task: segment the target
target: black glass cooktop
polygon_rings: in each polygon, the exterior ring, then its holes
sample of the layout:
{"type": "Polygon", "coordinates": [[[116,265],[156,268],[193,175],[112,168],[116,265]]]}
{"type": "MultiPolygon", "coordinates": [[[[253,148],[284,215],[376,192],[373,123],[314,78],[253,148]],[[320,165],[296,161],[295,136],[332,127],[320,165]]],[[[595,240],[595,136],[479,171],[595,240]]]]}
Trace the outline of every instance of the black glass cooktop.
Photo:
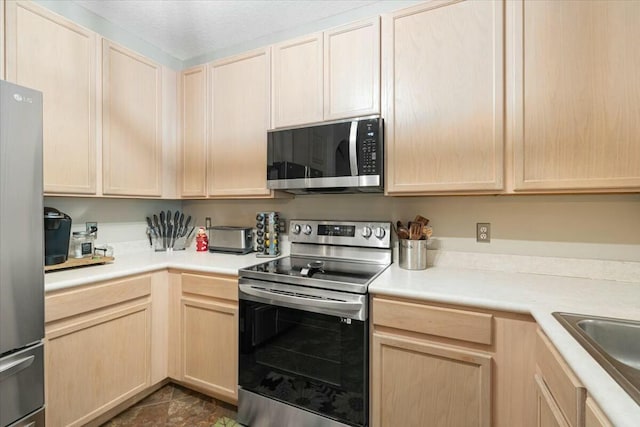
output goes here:
{"type": "Polygon", "coordinates": [[[348,285],[367,286],[369,282],[385,269],[388,265],[380,264],[305,257],[292,256],[270,261],[240,270],[241,276],[273,281],[279,281],[311,286],[318,282],[327,282],[342,283],[348,285]]]}

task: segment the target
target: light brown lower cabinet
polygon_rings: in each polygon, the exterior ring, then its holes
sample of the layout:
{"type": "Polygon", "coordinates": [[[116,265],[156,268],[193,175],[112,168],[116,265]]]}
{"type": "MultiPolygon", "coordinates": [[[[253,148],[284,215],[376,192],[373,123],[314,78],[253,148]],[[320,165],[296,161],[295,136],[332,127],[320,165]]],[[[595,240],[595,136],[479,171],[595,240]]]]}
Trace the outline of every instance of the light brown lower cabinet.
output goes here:
{"type": "Polygon", "coordinates": [[[588,396],[586,400],[585,409],[585,427],[612,427],[612,424],[604,414],[600,408],[594,400],[589,396],[588,396]]]}
{"type": "Polygon", "coordinates": [[[182,382],[230,403],[237,404],[238,336],[238,316],[237,277],[229,276],[182,273],[181,280],[179,348],[180,348],[179,378],[182,382]]]}
{"type": "Polygon", "coordinates": [[[536,325],[533,319],[525,315],[459,307],[390,297],[374,296],[372,301],[371,390],[371,425],[375,427],[406,426],[457,426],[510,427],[515,426],[534,427],[535,391],[533,380],[535,369],[534,351],[536,325]]]}
{"type": "Polygon", "coordinates": [[[562,412],[555,401],[551,393],[542,378],[542,377],[536,374],[535,376],[536,386],[536,427],[569,427],[569,425],[562,414],[562,412]]]}
{"type": "MultiPolygon", "coordinates": [[[[51,427],[96,424],[140,398],[167,380],[173,380],[227,402],[237,405],[238,337],[238,278],[234,276],[169,270],[139,275],[47,293],[45,301],[46,424],[51,427]]],[[[545,335],[537,329],[535,321],[527,315],[374,295],[371,304],[371,427],[403,426],[560,427],[608,427],[610,423],[545,335]]]]}
{"type": "Polygon", "coordinates": [[[45,328],[46,378],[45,391],[47,427],[67,426],[97,425],[139,400],[168,380],[173,380],[230,403],[237,404],[238,316],[237,277],[163,270],[156,272],[56,291],[48,292],[45,299],[45,328]]]}
{"type": "Polygon", "coordinates": [[[386,426],[419,426],[429,425],[429,420],[437,425],[448,426],[491,426],[491,368],[492,360],[490,355],[434,344],[425,340],[373,333],[373,370],[379,374],[373,377],[373,387],[375,391],[373,406],[375,425],[386,426]]]}
{"type": "Polygon", "coordinates": [[[46,295],[45,322],[46,424],[50,427],[83,425],[151,386],[151,275],[143,275],[116,281],[99,283],[46,295]]]}
{"type": "Polygon", "coordinates": [[[586,390],[580,381],[572,371],[552,344],[542,331],[537,330],[535,349],[537,366],[535,377],[538,394],[538,406],[543,408],[538,410],[537,427],[556,426],[581,427],[585,425],[585,408],[586,390]],[[543,399],[549,408],[545,409],[543,399]]]}

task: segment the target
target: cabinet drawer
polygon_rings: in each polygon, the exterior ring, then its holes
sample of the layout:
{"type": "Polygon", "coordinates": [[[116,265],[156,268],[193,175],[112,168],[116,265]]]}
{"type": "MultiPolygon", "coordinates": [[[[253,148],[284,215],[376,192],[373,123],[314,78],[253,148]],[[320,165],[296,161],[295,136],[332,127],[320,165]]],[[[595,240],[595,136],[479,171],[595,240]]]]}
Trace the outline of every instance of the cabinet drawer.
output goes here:
{"type": "Polygon", "coordinates": [[[538,369],[545,383],[554,399],[557,403],[559,408],[570,425],[574,427],[583,425],[584,421],[584,407],[586,395],[586,391],[584,387],[559,354],[545,335],[539,330],[537,331],[536,352],[536,358],[538,369]]]}
{"type": "Polygon", "coordinates": [[[145,296],[151,294],[151,275],[143,275],[128,278],[121,280],[105,282],[98,284],[68,290],[45,296],[45,323],[51,322],[76,315],[145,296]]]}
{"type": "Polygon", "coordinates": [[[430,306],[422,304],[408,302],[373,298],[373,323],[377,325],[460,340],[489,345],[492,343],[492,315],[490,314],[447,308],[430,306]]]}
{"type": "Polygon", "coordinates": [[[238,281],[236,276],[201,275],[186,273],[182,273],[182,292],[185,293],[229,300],[238,301],[238,281]]]}

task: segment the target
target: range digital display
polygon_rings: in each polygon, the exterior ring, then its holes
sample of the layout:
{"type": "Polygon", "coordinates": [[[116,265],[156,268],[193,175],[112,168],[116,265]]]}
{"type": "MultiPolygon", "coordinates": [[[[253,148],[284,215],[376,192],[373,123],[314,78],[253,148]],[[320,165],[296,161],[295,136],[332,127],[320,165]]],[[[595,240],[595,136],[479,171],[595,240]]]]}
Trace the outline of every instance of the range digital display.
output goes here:
{"type": "Polygon", "coordinates": [[[339,225],[318,225],[318,235],[323,236],[334,236],[355,237],[355,226],[339,225]]]}

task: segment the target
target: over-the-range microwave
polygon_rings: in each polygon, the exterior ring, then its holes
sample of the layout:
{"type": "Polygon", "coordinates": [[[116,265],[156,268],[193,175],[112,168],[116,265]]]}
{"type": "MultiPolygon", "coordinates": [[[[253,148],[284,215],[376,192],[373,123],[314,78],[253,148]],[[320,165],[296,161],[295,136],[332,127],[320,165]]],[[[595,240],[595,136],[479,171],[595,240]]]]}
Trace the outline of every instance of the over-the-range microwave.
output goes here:
{"type": "Polygon", "coordinates": [[[383,120],[376,116],[371,116],[315,125],[268,131],[267,178],[267,188],[297,193],[354,193],[358,192],[379,193],[384,191],[383,171],[384,167],[383,120]]]}

